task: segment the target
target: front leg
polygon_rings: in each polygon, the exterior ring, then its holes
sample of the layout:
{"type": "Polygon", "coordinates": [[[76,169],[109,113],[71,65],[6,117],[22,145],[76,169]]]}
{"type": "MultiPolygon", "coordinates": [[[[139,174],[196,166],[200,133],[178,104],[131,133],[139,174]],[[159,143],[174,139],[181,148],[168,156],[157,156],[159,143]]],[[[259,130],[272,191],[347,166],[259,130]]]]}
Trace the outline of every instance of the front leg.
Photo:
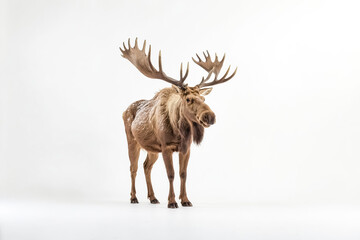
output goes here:
{"type": "Polygon", "coordinates": [[[181,181],[180,194],[179,199],[181,199],[181,202],[182,206],[192,206],[192,203],[188,200],[186,190],[186,185],[187,171],[187,167],[190,155],[190,150],[188,150],[188,152],[184,154],[180,152],[179,155],[179,165],[180,165],[179,169],[181,181]]]}
{"type": "Polygon", "coordinates": [[[169,181],[170,186],[168,200],[168,208],[178,208],[178,206],[175,200],[174,187],[173,189],[174,174],[174,170],[172,156],[173,151],[171,149],[167,148],[162,151],[163,158],[167,172],[167,174],[169,181]]]}

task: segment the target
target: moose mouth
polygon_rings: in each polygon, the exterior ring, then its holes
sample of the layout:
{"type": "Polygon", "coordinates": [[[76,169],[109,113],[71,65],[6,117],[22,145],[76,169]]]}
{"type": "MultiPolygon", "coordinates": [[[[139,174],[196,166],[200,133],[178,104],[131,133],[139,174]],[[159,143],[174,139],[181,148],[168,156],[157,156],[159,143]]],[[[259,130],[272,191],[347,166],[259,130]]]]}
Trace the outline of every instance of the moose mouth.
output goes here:
{"type": "Polygon", "coordinates": [[[199,120],[199,121],[202,126],[206,128],[210,127],[210,124],[207,123],[201,120],[199,120]]]}

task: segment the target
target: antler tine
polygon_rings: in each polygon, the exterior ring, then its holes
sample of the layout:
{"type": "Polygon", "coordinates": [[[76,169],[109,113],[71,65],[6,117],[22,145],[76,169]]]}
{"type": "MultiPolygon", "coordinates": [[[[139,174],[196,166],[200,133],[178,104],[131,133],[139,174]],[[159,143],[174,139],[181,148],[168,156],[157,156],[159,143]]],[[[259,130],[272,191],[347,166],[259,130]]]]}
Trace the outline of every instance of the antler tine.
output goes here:
{"type": "Polygon", "coordinates": [[[159,51],[158,64],[159,62],[159,71],[154,67],[151,62],[151,45],[149,45],[149,50],[147,55],[145,52],[146,44],[146,40],[144,41],[143,48],[140,50],[138,46],[138,40],[136,37],[134,47],[131,47],[130,37],[128,40],[128,49],[123,42],[124,50],[119,48],[121,52],[123,57],[127,59],[142,73],[146,76],[150,78],[160,79],[180,87],[184,87],[184,82],[188,75],[189,65],[187,66],[187,70],[184,77],[182,74],[182,66],[181,68],[181,72],[180,81],[167,76],[163,71],[161,55],[161,51],[159,51]]]}
{"type": "Polygon", "coordinates": [[[222,79],[225,78],[226,78],[226,77],[229,72],[231,65],[230,65],[222,78],[222,79]]]}
{"type": "Polygon", "coordinates": [[[187,68],[184,78],[183,76],[184,81],[187,77],[189,72],[189,62],[187,62],[187,68]]]}
{"type": "Polygon", "coordinates": [[[147,62],[148,62],[151,69],[152,70],[154,70],[154,68],[151,62],[151,45],[149,45],[149,49],[147,58],[147,62]]]}
{"type": "Polygon", "coordinates": [[[161,55],[161,49],[159,52],[158,62],[159,66],[159,72],[163,72],[162,69],[161,55]]]}
{"type": "Polygon", "coordinates": [[[180,70],[180,79],[182,79],[183,75],[183,63],[181,63],[180,70]]]}
{"type": "Polygon", "coordinates": [[[181,83],[183,83],[187,77],[189,72],[189,61],[187,64],[187,69],[184,76],[183,75],[183,65],[181,62],[180,73],[180,79],[181,83]]]}
{"type": "Polygon", "coordinates": [[[142,51],[145,52],[146,44],[146,40],[144,40],[142,51]]]}
{"type": "Polygon", "coordinates": [[[134,48],[138,49],[138,40],[137,42],[138,38],[137,39],[136,37],[135,42],[134,48]]]}
{"type": "Polygon", "coordinates": [[[224,52],[224,55],[221,61],[219,62],[222,63],[223,63],[225,59],[226,55],[224,52]]]}
{"type": "Polygon", "coordinates": [[[235,70],[231,76],[226,79],[226,81],[230,80],[233,76],[234,77],[237,71],[238,67],[236,67],[235,70]]]}

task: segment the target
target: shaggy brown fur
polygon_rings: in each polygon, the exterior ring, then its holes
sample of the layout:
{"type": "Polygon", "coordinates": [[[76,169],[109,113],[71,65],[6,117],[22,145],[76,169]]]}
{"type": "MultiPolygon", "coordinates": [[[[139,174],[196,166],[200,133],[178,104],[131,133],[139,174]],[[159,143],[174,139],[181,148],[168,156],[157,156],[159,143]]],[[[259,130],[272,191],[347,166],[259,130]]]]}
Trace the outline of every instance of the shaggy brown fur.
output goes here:
{"type": "Polygon", "coordinates": [[[204,103],[204,98],[201,94],[206,94],[210,92],[209,89],[200,89],[197,87],[186,87],[182,89],[175,86],[171,88],[165,88],[160,91],[150,100],[142,100],[132,103],[123,114],[124,123],[127,136],[131,166],[130,168],[132,180],[131,199],[131,203],[137,203],[135,184],[135,180],[138,164],[139,152],[141,148],[146,150],[148,154],[144,164],[144,168],[148,191],[148,197],[151,203],[158,203],[153,190],[150,176],[152,167],[158,157],[158,153],[162,153],[170,183],[170,189],[168,201],[168,207],[173,208],[177,207],[173,186],[174,172],[172,158],[172,152],[179,152],[180,167],[181,187],[180,198],[183,206],[192,206],[191,202],[188,200],[185,186],[187,166],[190,154],[190,148],[192,141],[198,144],[202,141],[204,133],[204,127],[208,127],[215,123],[215,115],[211,110],[208,105],[204,103]]]}

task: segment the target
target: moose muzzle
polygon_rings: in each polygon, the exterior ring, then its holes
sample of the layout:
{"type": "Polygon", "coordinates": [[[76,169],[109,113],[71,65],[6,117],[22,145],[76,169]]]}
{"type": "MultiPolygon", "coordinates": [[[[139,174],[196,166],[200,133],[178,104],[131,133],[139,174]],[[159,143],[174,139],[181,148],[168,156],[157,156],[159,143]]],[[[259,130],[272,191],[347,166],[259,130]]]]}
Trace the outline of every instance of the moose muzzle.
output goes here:
{"type": "Polygon", "coordinates": [[[215,114],[211,111],[205,111],[207,112],[203,112],[200,116],[199,120],[202,126],[203,125],[205,127],[209,127],[209,126],[214,124],[216,122],[216,118],[215,114]]]}

